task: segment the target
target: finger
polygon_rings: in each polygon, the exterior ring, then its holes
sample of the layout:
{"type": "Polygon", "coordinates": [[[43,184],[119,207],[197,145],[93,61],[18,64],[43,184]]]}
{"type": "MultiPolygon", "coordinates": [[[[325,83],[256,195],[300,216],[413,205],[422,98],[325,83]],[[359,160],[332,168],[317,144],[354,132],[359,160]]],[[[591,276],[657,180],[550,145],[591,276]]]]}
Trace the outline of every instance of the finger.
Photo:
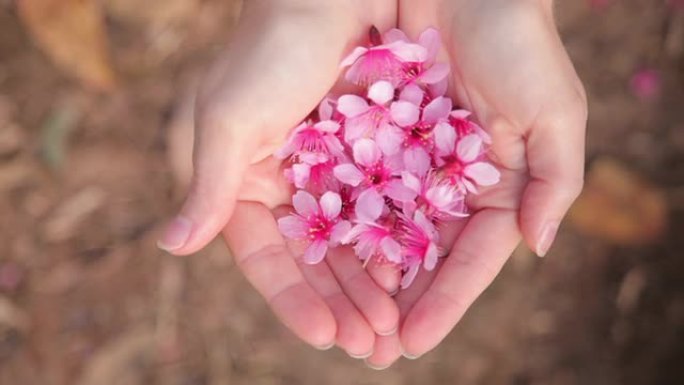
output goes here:
{"type": "Polygon", "coordinates": [[[325,348],[334,344],[336,333],[336,321],[330,309],[317,292],[306,282],[277,227],[276,222],[271,212],[262,204],[242,201],[236,205],[234,213],[223,232],[225,238],[233,253],[236,263],[247,279],[266,300],[278,318],[301,339],[317,348],[325,348]]]}
{"type": "Polygon", "coordinates": [[[375,333],[363,316],[341,289],[330,269],[324,262],[314,265],[301,264],[300,267],[306,280],[323,298],[332,311],[337,323],[336,344],[353,358],[365,358],[372,354],[375,337],[375,333]]]}
{"type": "MultiPolygon", "coordinates": [[[[303,263],[302,259],[297,257],[303,255],[304,249],[299,242],[287,241],[288,248],[292,251],[298,266],[305,279],[324,300],[331,310],[336,320],[337,326],[336,344],[354,358],[367,358],[372,352],[375,339],[375,333],[363,316],[344,293],[326,262],[313,265],[303,263]]],[[[288,215],[292,209],[285,206],[279,206],[272,210],[276,219],[288,215]]]]}
{"type": "Polygon", "coordinates": [[[576,101],[560,114],[537,121],[527,140],[527,157],[531,179],[526,187],[521,201],[520,224],[524,238],[530,247],[540,256],[544,256],[550,248],[562,219],[572,203],[579,194],[583,186],[585,129],[586,121],[586,106],[579,96],[576,101]]]}
{"type": "Polygon", "coordinates": [[[376,336],[374,351],[372,355],[365,360],[366,364],[371,368],[377,370],[382,370],[391,366],[397,359],[401,357],[402,351],[398,333],[396,333],[386,336],[376,336]]]}
{"type": "Polygon", "coordinates": [[[473,216],[457,240],[449,256],[445,259],[441,268],[432,284],[411,309],[404,322],[400,333],[401,343],[407,356],[417,357],[432,349],[444,338],[461,318],[467,309],[491,282],[497,274],[518,243],[520,236],[517,225],[516,212],[512,210],[484,209],[473,216]]]}
{"type": "Polygon", "coordinates": [[[346,294],[360,311],[377,334],[385,335],[397,332],[399,312],[394,300],[380,287],[372,280],[350,247],[339,247],[329,251],[326,260],[337,280],[346,294]]]}
{"type": "Polygon", "coordinates": [[[370,262],[367,263],[366,270],[376,284],[382,288],[391,295],[395,294],[398,290],[401,277],[401,272],[400,267],[396,264],[377,260],[377,258],[372,258],[370,262]]]}

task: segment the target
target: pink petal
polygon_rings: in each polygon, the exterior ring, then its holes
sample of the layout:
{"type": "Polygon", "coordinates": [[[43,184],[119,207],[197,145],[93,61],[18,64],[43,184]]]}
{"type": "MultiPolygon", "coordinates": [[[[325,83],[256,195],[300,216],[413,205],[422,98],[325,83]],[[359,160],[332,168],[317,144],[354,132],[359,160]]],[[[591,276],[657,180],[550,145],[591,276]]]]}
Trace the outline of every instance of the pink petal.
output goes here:
{"type": "Polygon", "coordinates": [[[466,119],[472,114],[470,111],[463,109],[459,109],[451,111],[450,116],[456,119],[466,119]]]}
{"type": "Polygon", "coordinates": [[[420,193],[422,189],[422,185],[419,179],[411,173],[407,171],[403,171],[405,172],[402,172],[402,183],[411,190],[418,194],[420,193]]]}
{"type": "Polygon", "coordinates": [[[408,43],[401,41],[395,41],[384,46],[388,49],[399,59],[404,62],[424,62],[427,58],[427,50],[423,47],[417,44],[412,43],[408,43]]]}
{"type": "Polygon", "coordinates": [[[434,65],[422,73],[418,78],[422,82],[426,84],[436,84],[440,82],[447,77],[450,71],[449,66],[445,63],[435,63],[434,65]]]}
{"type": "Polygon", "coordinates": [[[465,175],[470,178],[476,183],[481,186],[489,186],[497,184],[500,180],[500,172],[492,165],[486,162],[478,162],[469,165],[465,167],[464,172],[465,175]]]}
{"type": "Polygon", "coordinates": [[[414,280],[419,270],[420,266],[419,264],[414,264],[409,267],[407,271],[402,278],[401,283],[401,288],[404,289],[408,288],[414,280]]]}
{"type": "Polygon", "coordinates": [[[345,236],[340,239],[340,243],[344,244],[348,244],[351,243],[360,236],[360,234],[364,232],[367,228],[367,226],[363,224],[359,224],[354,226],[349,230],[345,236]]]}
{"type": "Polygon", "coordinates": [[[319,240],[314,242],[309,245],[304,254],[304,262],[308,264],[317,264],[323,260],[328,250],[328,246],[326,241],[319,240]]]}
{"type": "Polygon", "coordinates": [[[362,98],[356,95],[342,95],[338,100],[337,108],[339,112],[343,115],[348,118],[357,116],[365,112],[369,109],[368,103],[362,98]]]}
{"type": "Polygon", "coordinates": [[[458,141],[456,148],[457,155],[460,160],[467,163],[475,160],[479,156],[482,149],[482,139],[478,135],[474,134],[469,134],[464,137],[458,141]]]}
{"type": "Polygon", "coordinates": [[[402,261],[401,249],[401,245],[391,237],[387,236],[380,242],[380,246],[386,258],[390,261],[396,263],[401,263],[402,261]]]}
{"type": "Polygon", "coordinates": [[[433,98],[436,97],[443,96],[446,94],[448,87],[448,78],[445,77],[445,78],[438,82],[433,84],[428,84],[428,89],[430,94],[433,98]]]}
{"type": "Polygon", "coordinates": [[[441,41],[439,33],[435,28],[429,28],[422,32],[418,39],[418,43],[422,46],[426,48],[427,54],[428,59],[432,60],[436,57],[441,46],[441,41]]]}
{"type": "Polygon", "coordinates": [[[324,120],[315,124],[314,127],[319,131],[326,133],[335,133],[339,130],[340,126],[340,124],[334,121],[330,120],[324,120]]]}
{"type": "Polygon", "coordinates": [[[290,215],[281,218],[277,221],[280,232],[286,237],[292,239],[305,239],[308,235],[308,226],[307,222],[300,217],[295,215],[290,215]]]}
{"type": "Polygon", "coordinates": [[[384,33],[382,39],[384,44],[389,44],[394,42],[397,41],[409,42],[408,38],[404,32],[398,29],[394,28],[391,29],[384,33]]]}
{"type": "Polygon", "coordinates": [[[311,168],[310,164],[302,163],[296,163],[298,164],[293,164],[292,169],[292,173],[293,181],[295,185],[298,189],[304,189],[309,180],[311,168]]]}
{"type": "Polygon", "coordinates": [[[273,156],[277,159],[286,159],[290,157],[295,151],[296,147],[293,142],[292,139],[288,139],[284,146],[274,152],[273,156]]]}
{"type": "Polygon", "coordinates": [[[334,111],[333,103],[333,99],[328,96],[326,96],[321,102],[319,105],[318,110],[319,119],[322,120],[330,120],[334,111]]]}
{"type": "Polygon", "coordinates": [[[373,188],[369,188],[362,192],[357,199],[355,209],[357,219],[363,222],[375,222],[381,215],[385,202],[381,195],[373,188]]]}
{"type": "Polygon", "coordinates": [[[337,166],[333,169],[333,173],[336,178],[343,183],[348,184],[355,187],[359,185],[365,177],[364,175],[358,168],[351,164],[342,164],[337,166]]]}
{"type": "Polygon", "coordinates": [[[367,48],[361,47],[356,47],[349,55],[342,60],[340,64],[340,68],[346,67],[354,63],[360,57],[365,54],[368,50],[367,48]]]}
{"type": "Polygon", "coordinates": [[[437,247],[434,243],[430,243],[427,249],[426,254],[424,258],[424,265],[425,269],[429,271],[433,270],[436,266],[438,258],[438,251],[437,247]]]}
{"type": "Polygon", "coordinates": [[[404,134],[402,130],[390,124],[386,124],[378,129],[375,139],[378,146],[385,155],[391,156],[398,153],[404,140],[404,134]]]}
{"type": "Polygon", "coordinates": [[[410,83],[402,90],[399,96],[400,100],[408,101],[417,106],[421,105],[424,97],[424,91],[416,84],[410,83]]]}
{"type": "Polygon", "coordinates": [[[366,138],[361,138],[354,143],[353,148],[353,157],[356,162],[357,163],[363,166],[368,167],[375,165],[379,161],[381,157],[381,153],[378,147],[374,141],[366,138]]]}
{"type": "Polygon", "coordinates": [[[414,214],[414,221],[423,231],[427,235],[432,238],[435,234],[435,228],[431,221],[427,219],[427,218],[423,212],[418,210],[414,214]]]}
{"type": "Polygon", "coordinates": [[[373,127],[372,125],[373,123],[371,114],[365,114],[352,118],[348,118],[345,123],[345,136],[344,138],[346,142],[351,143],[364,136],[365,136],[366,132],[373,127]]]}
{"type": "Polygon", "coordinates": [[[411,172],[420,177],[425,176],[431,165],[431,161],[430,157],[426,151],[422,147],[414,146],[407,149],[404,153],[404,166],[406,170],[411,172]]]}
{"type": "Polygon", "coordinates": [[[418,106],[410,102],[401,100],[392,103],[390,109],[390,113],[392,118],[399,126],[406,127],[410,126],[414,124],[418,121],[420,113],[418,106]]]}
{"type": "Polygon", "coordinates": [[[416,196],[416,192],[404,185],[400,179],[395,179],[390,181],[386,184],[383,192],[390,198],[399,202],[407,202],[415,200],[416,196]]]}
{"type": "Polygon", "coordinates": [[[383,105],[394,98],[394,87],[391,83],[387,81],[382,80],[376,82],[369,87],[367,96],[377,105],[383,105]]]}
{"type": "Polygon", "coordinates": [[[294,207],[297,213],[304,217],[308,217],[315,214],[319,213],[319,207],[318,203],[314,197],[309,193],[303,190],[299,190],[293,195],[292,202],[294,207]]]}
{"type": "Polygon", "coordinates": [[[342,220],[335,224],[331,230],[330,239],[331,244],[336,246],[349,234],[352,227],[349,221],[342,220]]]}
{"type": "Polygon", "coordinates": [[[439,122],[435,127],[433,131],[435,145],[440,152],[445,155],[447,154],[451,154],[454,152],[456,140],[456,129],[449,124],[445,122],[439,122]]]}
{"type": "Polygon", "coordinates": [[[324,193],[320,199],[320,204],[321,210],[324,216],[329,219],[333,219],[337,217],[340,213],[342,205],[341,199],[340,195],[334,192],[329,191],[324,193]]]}
{"type": "Polygon", "coordinates": [[[423,109],[422,120],[428,123],[435,123],[442,119],[447,118],[452,108],[452,102],[450,98],[440,96],[431,101],[427,106],[423,109]]]}

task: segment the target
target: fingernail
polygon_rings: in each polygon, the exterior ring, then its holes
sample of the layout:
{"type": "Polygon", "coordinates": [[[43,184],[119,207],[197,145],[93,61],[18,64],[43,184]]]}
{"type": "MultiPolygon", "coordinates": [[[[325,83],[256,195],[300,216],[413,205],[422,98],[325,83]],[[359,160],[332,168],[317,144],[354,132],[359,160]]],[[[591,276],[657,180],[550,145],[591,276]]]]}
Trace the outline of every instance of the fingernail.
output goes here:
{"type": "Polygon", "coordinates": [[[389,336],[393,335],[397,332],[398,328],[398,324],[395,328],[390,331],[386,332],[375,332],[380,336],[389,336]]]}
{"type": "Polygon", "coordinates": [[[189,237],[192,227],[191,221],[184,217],[178,216],[171,222],[167,226],[161,238],[157,242],[157,246],[161,249],[167,251],[173,251],[178,249],[185,245],[189,237]]]}
{"type": "Polygon", "coordinates": [[[355,359],[365,359],[369,357],[373,354],[373,350],[372,350],[368,352],[368,353],[360,355],[356,355],[348,352],[346,353],[351,357],[355,359]]]}
{"type": "Polygon", "coordinates": [[[417,355],[419,356],[413,355],[405,352],[401,354],[403,355],[402,356],[407,359],[411,360],[415,360],[419,358],[421,356],[417,355]]]}
{"type": "Polygon", "coordinates": [[[559,227],[559,221],[549,221],[543,228],[537,243],[536,251],[538,256],[541,257],[545,256],[552,244],[554,240],[559,227]]]}
{"type": "Polygon", "coordinates": [[[314,346],[314,348],[321,351],[325,351],[330,349],[335,346],[335,342],[331,342],[330,344],[323,346],[314,346]]]}
{"type": "Polygon", "coordinates": [[[388,364],[383,366],[378,366],[371,363],[366,360],[367,361],[364,361],[366,365],[367,366],[372,369],[374,370],[378,370],[378,371],[386,369],[390,367],[391,365],[392,364],[388,364]]]}

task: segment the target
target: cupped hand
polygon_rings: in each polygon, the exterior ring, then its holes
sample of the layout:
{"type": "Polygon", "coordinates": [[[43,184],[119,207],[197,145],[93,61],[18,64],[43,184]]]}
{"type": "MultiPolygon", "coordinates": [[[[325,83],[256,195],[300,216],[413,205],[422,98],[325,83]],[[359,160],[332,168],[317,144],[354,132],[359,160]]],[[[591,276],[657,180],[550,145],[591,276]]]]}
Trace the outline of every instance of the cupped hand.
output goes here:
{"type": "Polygon", "coordinates": [[[402,320],[399,336],[385,338],[369,359],[376,366],[387,366],[403,352],[406,357],[417,357],[431,350],[449,333],[472,303],[494,279],[522,237],[534,252],[542,257],[548,251],[562,218],[581,189],[583,181],[584,144],[587,110],[584,90],[563,47],[554,24],[550,0],[400,0],[399,27],[414,39],[427,27],[435,27],[441,32],[446,50],[443,57],[452,67],[449,91],[456,103],[471,111],[492,137],[491,157],[502,172],[502,181],[497,185],[483,191],[468,203],[474,211],[468,219],[444,229],[443,241],[450,254],[433,272],[421,271],[413,285],[396,296],[402,320]]]}
{"type": "Polygon", "coordinates": [[[208,73],[198,95],[195,116],[196,123],[193,160],[193,175],[189,194],[179,214],[169,225],[159,243],[162,248],[179,255],[190,254],[202,248],[221,231],[244,275],[265,299],[282,322],[307,343],[323,349],[335,343],[354,357],[370,354],[377,334],[395,332],[398,325],[398,309],[390,296],[376,284],[349,249],[332,250],[325,262],[312,266],[302,264],[285,242],[277,228],[276,217],[288,212],[282,206],[290,203],[292,192],[283,178],[280,161],[271,156],[284,142],[288,133],[312,111],[336,83],[340,73],[339,62],[352,46],[366,38],[369,26],[393,27],[396,20],[396,3],[383,1],[366,4],[362,1],[325,1],[304,0],[260,1],[247,1],[231,42],[222,56],[208,73]]]}

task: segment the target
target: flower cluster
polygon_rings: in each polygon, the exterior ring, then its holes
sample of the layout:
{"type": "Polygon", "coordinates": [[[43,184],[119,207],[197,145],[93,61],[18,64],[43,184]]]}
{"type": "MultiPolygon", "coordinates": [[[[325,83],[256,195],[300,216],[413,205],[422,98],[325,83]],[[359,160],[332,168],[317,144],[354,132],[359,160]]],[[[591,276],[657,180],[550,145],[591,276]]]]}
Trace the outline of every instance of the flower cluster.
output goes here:
{"type": "Polygon", "coordinates": [[[349,94],[324,99],[315,113],[293,130],[285,146],[274,155],[287,162],[286,176],[298,190],[291,199],[296,212],[277,221],[281,231],[286,237],[307,243],[303,261],[313,264],[323,260],[329,248],[344,244],[352,245],[358,257],[367,262],[374,258],[381,262],[398,264],[403,270],[402,288],[409,286],[422,266],[430,271],[444,253],[439,246],[438,223],[468,216],[465,195],[477,193],[479,187],[497,184],[501,173],[487,160],[486,152],[491,140],[488,134],[470,119],[470,112],[454,108],[452,100],[445,96],[449,66],[435,61],[441,44],[437,30],[427,29],[414,43],[399,29],[392,29],[381,36],[372,29],[370,47],[357,47],[340,65],[347,68],[345,79],[364,88],[365,94],[349,94]]]}

